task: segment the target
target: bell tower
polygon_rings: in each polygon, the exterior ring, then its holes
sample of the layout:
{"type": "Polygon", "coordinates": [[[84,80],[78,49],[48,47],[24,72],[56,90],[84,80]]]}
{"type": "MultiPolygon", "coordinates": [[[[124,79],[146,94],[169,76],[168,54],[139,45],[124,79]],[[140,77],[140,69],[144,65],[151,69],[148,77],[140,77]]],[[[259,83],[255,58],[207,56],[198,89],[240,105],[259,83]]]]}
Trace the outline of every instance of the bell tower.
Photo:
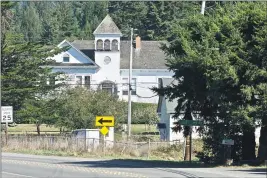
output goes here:
{"type": "Polygon", "coordinates": [[[94,43],[95,41],[95,61],[100,67],[100,69],[95,76],[97,81],[111,81],[117,84],[120,80],[120,39],[122,35],[121,31],[119,29],[110,16],[111,15],[107,15],[99,25],[93,33],[95,38],[94,43]]]}

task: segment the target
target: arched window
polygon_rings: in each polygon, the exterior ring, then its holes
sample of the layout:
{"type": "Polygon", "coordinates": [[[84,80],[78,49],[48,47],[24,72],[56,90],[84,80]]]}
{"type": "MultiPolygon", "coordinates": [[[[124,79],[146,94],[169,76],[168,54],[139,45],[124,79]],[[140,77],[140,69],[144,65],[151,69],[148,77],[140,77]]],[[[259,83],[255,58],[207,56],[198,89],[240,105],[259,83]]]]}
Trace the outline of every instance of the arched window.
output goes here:
{"type": "Polygon", "coordinates": [[[99,39],[98,41],[97,39],[97,50],[103,50],[103,41],[99,39]]]}
{"type": "Polygon", "coordinates": [[[104,45],[104,50],[111,50],[110,47],[110,40],[105,40],[104,45]]]}
{"type": "Polygon", "coordinates": [[[99,86],[101,90],[109,93],[112,94],[116,95],[117,93],[117,87],[115,83],[111,81],[104,81],[99,85],[101,86],[99,86]]]}
{"type": "Polygon", "coordinates": [[[116,40],[112,40],[112,51],[118,51],[119,50],[118,47],[118,41],[116,40]]]}
{"type": "Polygon", "coordinates": [[[69,55],[68,54],[64,54],[63,57],[63,62],[69,62],[69,55]]]}

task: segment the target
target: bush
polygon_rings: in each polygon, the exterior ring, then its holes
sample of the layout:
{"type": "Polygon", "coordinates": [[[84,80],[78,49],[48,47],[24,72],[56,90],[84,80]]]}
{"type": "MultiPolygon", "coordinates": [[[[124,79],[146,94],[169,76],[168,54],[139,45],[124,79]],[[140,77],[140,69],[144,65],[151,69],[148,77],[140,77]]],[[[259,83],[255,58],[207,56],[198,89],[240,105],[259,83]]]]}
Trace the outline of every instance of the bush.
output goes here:
{"type": "Polygon", "coordinates": [[[132,124],[156,124],[159,120],[159,118],[157,112],[157,104],[145,103],[132,103],[132,124]]]}
{"type": "Polygon", "coordinates": [[[127,107],[124,102],[121,101],[117,98],[105,92],[99,91],[94,91],[86,89],[81,87],[82,88],[78,88],[68,89],[66,92],[62,93],[58,100],[58,108],[55,114],[58,118],[56,124],[59,127],[65,127],[69,129],[80,129],[95,128],[95,117],[103,115],[111,115],[115,117],[115,127],[124,120],[127,116],[127,107]]]}

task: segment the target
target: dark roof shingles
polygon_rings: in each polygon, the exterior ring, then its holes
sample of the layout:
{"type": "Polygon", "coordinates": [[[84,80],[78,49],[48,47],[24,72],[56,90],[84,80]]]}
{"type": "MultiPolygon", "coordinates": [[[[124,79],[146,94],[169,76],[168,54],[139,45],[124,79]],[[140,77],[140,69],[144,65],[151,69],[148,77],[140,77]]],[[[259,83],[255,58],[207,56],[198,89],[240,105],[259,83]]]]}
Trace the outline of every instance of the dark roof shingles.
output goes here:
{"type": "Polygon", "coordinates": [[[117,26],[109,15],[107,15],[96,29],[93,33],[94,34],[120,34],[121,36],[121,32],[117,26]]]}
{"type": "MultiPolygon", "coordinates": [[[[166,56],[162,50],[160,49],[161,41],[141,41],[141,48],[139,51],[134,48],[133,51],[133,69],[167,69],[167,66],[165,65],[166,61],[165,60],[166,56]]],[[[76,40],[71,43],[76,47],[76,48],[80,50],[86,55],[93,60],[94,60],[94,40],[76,40]]],[[[121,57],[121,63],[120,65],[121,69],[129,69],[130,47],[130,41],[121,41],[120,45],[121,57]]]]}
{"type": "MultiPolygon", "coordinates": [[[[167,69],[167,67],[165,64],[165,59],[166,57],[164,53],[160,48],[160,43],[162,42],[156,41],[142,41],[141,44],[141,49],[139,50],[134,48],[133,51],[133,69],[167,69]]],[[[130,48],[130,41],[122,41],[121,44],[121,69],[127,69],[129,68],[130,48]]]]}

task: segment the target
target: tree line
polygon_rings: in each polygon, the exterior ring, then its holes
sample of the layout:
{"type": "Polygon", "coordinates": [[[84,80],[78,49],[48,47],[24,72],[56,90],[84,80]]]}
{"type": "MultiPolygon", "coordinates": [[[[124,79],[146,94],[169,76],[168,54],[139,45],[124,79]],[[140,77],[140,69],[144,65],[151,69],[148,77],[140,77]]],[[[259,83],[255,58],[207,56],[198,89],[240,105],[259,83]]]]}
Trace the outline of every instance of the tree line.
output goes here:
{"type": "MultiPolygon", "coordinates": [[[[189,11],[192,12],[199,13],[201,3],[197,2],[186,3],[188,2],[154,1],[149,2],[111,1],[86,1],[82,2],[76,1],[56,2],[58,1],[46,2],[34,2],[26,1],[17,3],[12,7],[13,17],[13,21],[10,30],[16,33],[23,35],[23,41],[30,42],[42,41],[48,44],[57,44],[65,39],[93,39],[93,32],[108,13],[112,17],[114,21],[121,30],[126,40],[130,34],[130,28],[135,28],[137,33],[145,40],[163,40],[166,36],[169,30],[171,23],[174,19],[182,19],[189,11]]],[[[215,3],[207,3],[208,7],[215,3]]]]}

